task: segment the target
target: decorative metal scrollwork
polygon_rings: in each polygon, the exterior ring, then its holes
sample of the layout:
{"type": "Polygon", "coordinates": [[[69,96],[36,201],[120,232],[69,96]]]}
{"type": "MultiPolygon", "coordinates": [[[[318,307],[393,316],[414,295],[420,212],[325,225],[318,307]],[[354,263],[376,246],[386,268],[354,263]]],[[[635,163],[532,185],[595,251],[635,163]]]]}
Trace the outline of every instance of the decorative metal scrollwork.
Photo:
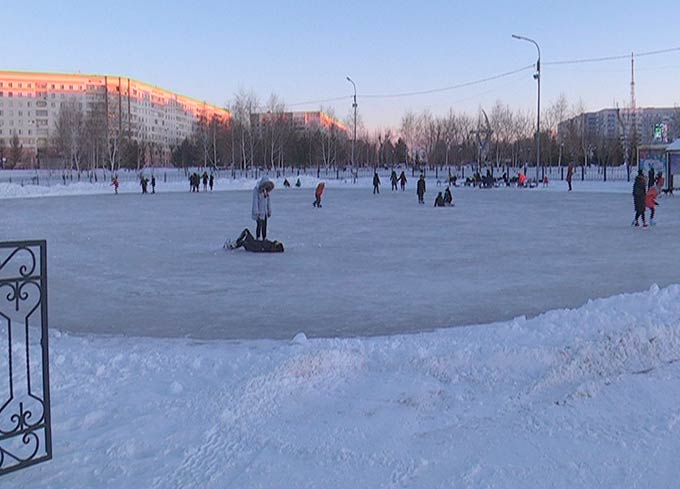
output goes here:
{"type": "Polygon", "coordinates": [[[47,302],[46,241],[23,241],[19,242],[0,242],[0,475],[51,459],[52,455],[49,384],[47,302]]]}

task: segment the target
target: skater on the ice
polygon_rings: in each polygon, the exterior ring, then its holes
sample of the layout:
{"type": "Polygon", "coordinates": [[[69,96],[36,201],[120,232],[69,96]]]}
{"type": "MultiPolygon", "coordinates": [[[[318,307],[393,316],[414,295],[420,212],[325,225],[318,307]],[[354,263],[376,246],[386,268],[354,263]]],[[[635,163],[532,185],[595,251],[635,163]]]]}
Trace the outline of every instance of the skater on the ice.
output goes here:
{"type": "Polygon", "coordinates": [[[214,183],[214,176],[211,172],[209,179],[209,187],[211,192],[213,191],[214,183]]]}
{"type": "Polygon", "coordinates": [[[545,175],[543,179],[543,185],[544,187],[548,187],[549,185],[549,180],[547,175],[545,175]]]}
{"type": "Polygon", "coordinates": [[[569,164],[567,171],[566,182],[567,180],[568,186],[568,191],[572,191],[572,181],[574,169],[573,164],[569,164]]]}
{"type": "Polygon", "coordinates": [[[444,198],[443,196],[445,206],[452,206],[453,204],[453,199],[452,194],[449,187],[447,187],[444,192],[444,198]]]}
{"type": "Polygon", "coordinates": [[[283,186],[286,188],[290,188],[291,186],[291,185],[287,178],[285,180],[284,178],[283,186]]]}
{"type": "Polygon", "coordinates": [[[518,176],[517,185],[519,187],[525,187],[527,179],[526,175],[521,171],[520,172],[518,176]]]}
{"type": "Polygon", "coordinates": [[[423,174],[421,174],[417,183],[417,192],[418,200],[419,204],[424,204],[424,195],[426,191],[426,185],[425,178],[423,174]]]}
{"type": "Polygon", "coordinates": [[[206,171],[205,170],[202,176],[203,186],[204,193],[205,192],[207,192],[208,188],[207,190],[208,185],[209,177],[206,171]]]}
{"type": "Polygon", "coordinates": [[[297,188],[301,187],[301,182],[300,178],[297,178],[297,180],[295,184],[295,185],[297,188]]]}
{"type": "Polygon", "coordinates": [[[434,207],[445,207],[444,197],[443,196],[442,192],[438,192],[438,194],[436,198],[435,197],[434,207]]]}
{"type": "Polygon", "coordinates": [[[391,184],[391,190],[394,191],[398,190],[397,181],[398,183],[398,178],[395,170],[392,170],[390,178],[391,184]]]}
{"type": "Polygon", "coordinates": [[[267,222],[271,215],[270,194],[274,187],[274,183],[266,177],[262,177],[253,189],[252,208],[252,219],[256,221],[257,225],[256,230],[256,239],[266,239],[267,231],[267,222]]]}
{"type": "Polygon", "coordinates": [[[407,182],[407,178],[404,171],[402,171],[399,177],[399,180],[402,192],[403,191],[405,191],[405,187],[407,182]]]}
{"type": "Polygon", "coordinates": [[[140,179],[140,184],[142,189],[142,193],[145,194],[147,194],[148,179],[143,176],[141,176],[140,179]]]}
{"type": "Polygon", "coordinates": [[[317,186],[315,192],[315,201],[313,202],[313,206],[319,208],[321,208],[321,198],[323,194],[325,186],[325,182],[320,182],[317,186]]]}
{"type": "Polygon", "coordinates": [[[645,215],[645,207],[646,187],[647,183],[642,169],[639,169],[638,174],[636,177],[633,188],[633,193],[635,212],[635,217],[632,225],[638,227],[639,225],[639,219],[641,216],[643,223],[643,227],[647,227],[645,215]]]}
{"type": "Polygon", "coordinates": [[[155,176],[152,175],[151,181],[152,193],[153,194],[155,194],[155,190],[156,182],[155,176]]]}
{"type": "Polygon", "coordinates": [[[245,228],[235,242],[227,241],[223,247],[234,250],[243,247],[248,251],[253,252],[283,252],[284,250],[283,244],[276,240],[270,241],[265,239],[261,240],[256,240],[247,228],[245,228]]]}
{"type": "Polygon", "coordinates": [[[659,204],[655,201],[659,193],[657,185],[653,185],[653,186],[649,188],[645,196],[645,204],[646,208],[650,209],[649,225],[651,226],[655,225],[654,219],[655,215],[655,207],[659,204]]]}
{"type": "Polygon", "coordinates": [[[381,182],[377,172],[374,172],[373,181],[373,194],[378,194],[380,193],[379,188],[381,182]]]}
{"type": "Polygon", "coordinates": [[[114,193],[117,194],[118,194],[119,182],[117,175],[116,177],[115,175],[113,179],[111,185],[114,186],[114,193]]]}
{"type": "Polygon", "coordinates": [[[655,171],[653,167],[650,167],[648,174],[648,179],[647,184],[649,189],[650,188],[654,185],[655,179],[655,171]]]}
{"type": "Polygon", "coordinates": [[[656,177],[656,180],[655,185],[657,189],[657,194],[661,194],[663,190],[663,188],[665,180],[661,171],[659,171],[656,177]]]}

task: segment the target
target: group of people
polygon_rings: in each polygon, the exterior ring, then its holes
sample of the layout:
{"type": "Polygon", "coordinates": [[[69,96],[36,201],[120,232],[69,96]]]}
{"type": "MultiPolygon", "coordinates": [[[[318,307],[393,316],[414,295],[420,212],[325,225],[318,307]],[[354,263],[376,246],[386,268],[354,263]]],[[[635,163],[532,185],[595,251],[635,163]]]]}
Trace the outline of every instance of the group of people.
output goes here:
{"type": "Polygon", "coordinates": [[[212,174],[208,175],[208,173],[204,171],[205,172],[201,175],[195,172],[189,176],[190,190],[192,192],[199,192],[200,188],[201,182],[203,183],[203,191],[207,191],[209,186],[210,191],[212,191],[214,186],[214,175],[212,174]]]}
{"type": "Polygon", "coordinates": [[[453,205],[453,199],[452,194],[448,186],[443,193],[439,192],[435,200],[434,207],[448,207],[453,205]]]}
{"type": "Polygon", "coordinates": [[[655,225],[654,219],[656,207],[659,203],[655,200],[661,192],[665,181],[662,172],[658,172],[656,176],[653,168],[649,170],[649,178],[646,177],[642,169],[639,170],[634,182],[633,189],[633,195],[635,216],[631,226],[640,227],[639,221],[641,217],[643,227],[648,227],[646,219],[646,210],[650,209],[650,216],[649,225],[655,225]]]}
{"type": "MultiPolygon", "coordinates": [[[[140,185],[142,190],[142,194],[147,194],[148,192],[148,186],[150,182],[152,188],[152,192],[150,192],[155,194],[156,181],[155,176],[152,175],[151,179],[148,178],[141,174],[140,179],[140,185]]],[[[117,194],[117,185],[114,186],[117,194]]]]}

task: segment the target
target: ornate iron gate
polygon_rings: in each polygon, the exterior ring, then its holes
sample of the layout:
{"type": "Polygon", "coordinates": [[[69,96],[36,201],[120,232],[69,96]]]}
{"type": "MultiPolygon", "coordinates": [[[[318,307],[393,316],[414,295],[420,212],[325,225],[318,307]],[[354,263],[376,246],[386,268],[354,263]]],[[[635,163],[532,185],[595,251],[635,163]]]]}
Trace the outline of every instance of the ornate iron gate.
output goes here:
{"type": "Polygon", "coordinates": [[[0,242],[0,475],[51,459],[52,455],[50,413],[48,347],[46,241],[21,241],[17,242],[0,242]]]}

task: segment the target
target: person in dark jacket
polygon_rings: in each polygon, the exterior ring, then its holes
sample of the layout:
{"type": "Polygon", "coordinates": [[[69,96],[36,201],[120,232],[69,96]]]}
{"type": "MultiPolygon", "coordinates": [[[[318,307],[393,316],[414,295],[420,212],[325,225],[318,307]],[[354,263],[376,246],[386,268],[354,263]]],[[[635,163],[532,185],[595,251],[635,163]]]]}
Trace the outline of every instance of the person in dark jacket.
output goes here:
{"type": "Polygon", "coordinates": [[[633,195],[635,211],[635,217],[632,223],[633,226],[639,226],[639,219],[641,216],[643,223],[643,227],[647,227],[645,215],[645,205],[646,187],[647,183],[642,169],[640,169],[637,176],[636,176],[633,188],[633,195]]]}
{"type": "Polygon", "coordinates": [[[212,174],[210,174],[209,181],[209,187],[211,192],[213,191],[214,183],[214,175],[212,174]]]}
{"type": "Polygon", "coordinates": [[[373,194],[378,194],[380,193],[379,188],[381,182],[377,172],[375,172],[373,178],[373,194]]]}
{"type": "Polygon", "coordinates": [[[419,179],[417,183],[417,191],[418,201],[420,204],[424,204],[424,195],[426,191],[426,186],[425,179],[424,175],[421,174],[419,179]]]}
{"type": "Polygon", "coordinates": [[[152,193],[155,194],[155,190],[156,182],[155,176],[152,175],[151,181],[152,193]]]}
{"type": "Polygon", "coordinates": [[[235,250],[243,246],[247,251],[254,252],[283,252],[284,248],[282,243],[276,240],[272,241],[264,239],[265,240],[256,240],[247,228],[245,228],[235,242],[226,241],[224,248],[235,250]]]}
{"type": "Polygon", "coordinates": [[[407,182],[407,178],[404,171],[402,171],[399,177],[400,187],[401,185],[401,190],[404,191],[407,182]]]}
{"type": "Polygon", "coordinates": [[[572,191],[572,180],[573,176],[574,168],[572,164],[569,164],[567,171],[566,182],[567,180],[568,186],[568,191],[572,191]]]}
{"type": "Polygon", "coordinates": [[[207,188],[208,186],[209,177],[207,173],[207,172],[204,171],[203,176],[202,174],[203,188],[204,192],[205,192],[209,189],[207,188]]]}
{"type": "Polygon", "coordinates": [[[453,200],[451,192],[449,187],[448,186],[445,190],[444,195],[444,204],[447,206],[452,206],[453,204],[453,200]]]}
{"type": "Polygon", "coordinates": [[[398,178],[396,173],[397,172],[393,170],[391,173],[390,179],[391,183],[391,190],[394,191],[398,189],[397,182],[398,184],[398,178]]]}
{"type": "Polygon", "coordinates": [[[443,198],[442,192],[439,192],[436,198],[435,197],[434,207],[445,207],[444,196],[443,198]]]}
{"type": "Polygon", "coordinates": [[[655,181],[655,171],[653,167],[650,167],[648,174],[648,179],[647,184],[649,189],[650,188],[654,185],[655,181]]]}

